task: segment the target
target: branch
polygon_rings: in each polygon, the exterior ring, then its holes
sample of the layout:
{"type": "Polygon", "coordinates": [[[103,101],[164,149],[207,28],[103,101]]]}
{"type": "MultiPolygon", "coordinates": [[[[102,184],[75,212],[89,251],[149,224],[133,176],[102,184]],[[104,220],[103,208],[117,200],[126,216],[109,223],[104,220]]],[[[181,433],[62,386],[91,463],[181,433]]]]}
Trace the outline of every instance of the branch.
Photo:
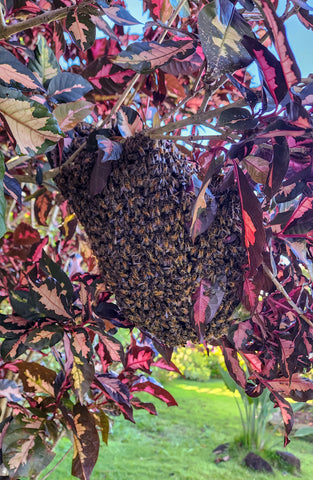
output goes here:
{"type": "Polygon", "coordinates": [[[294,310],[309,326],[313,328],[313,324],[310,320],[304,313],[295,303],[291,298],[284,288],[271,271],[264,263],[263,265],[263,269],[264,271],[272,281],[276,287],[283,295],[294,310]]]}
{"type": "Polygon", "coordinates": [[[149,135],[160,134],[179,129],[183,128],[190,125],[198,125],[205,124],[206,120],[212,119],[219,116],[223,111],[229,109],[229,108],[245,106],[247,102],[243,99],[239,99],[239,100],[231,104],[215,109],[197,114],[179,121],[171,122],[166,125],[162,127],[156,128],[152,128],[146,131],[146,134],[149,135]]]}
{"type": "MultiPolygon", "coordinates": [[[[63,7],[52,11],[44,12],[44,13],[20,22],[15,24],[6,25],[4,24],[0,25],[0,39],[6,39],[15,34],[28,29],[45,24],[51,23],[51,22],[65,18],[71,11],[72,11],[79,7],[77,5],[73,5],[69,7],[63,7]]],[[[79,6],[80,9],[84,5],[89,5],[93,3],[89,1],[87,2],[82,2],[79,6]]]]}

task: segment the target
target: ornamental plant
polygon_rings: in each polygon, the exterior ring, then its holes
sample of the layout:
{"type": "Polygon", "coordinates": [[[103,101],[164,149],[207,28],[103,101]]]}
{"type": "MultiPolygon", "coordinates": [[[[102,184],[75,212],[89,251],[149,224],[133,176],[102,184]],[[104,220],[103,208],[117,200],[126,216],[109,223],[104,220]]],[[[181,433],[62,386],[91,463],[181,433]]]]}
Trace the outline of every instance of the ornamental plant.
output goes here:
{"type": "Polygon", "coordinates": [[[2,1],[0,11],[0,214],[1,255],[0,276],[1,306],[1,427],[2,469],[12,479],[35,478],[53,457],[53,448],[63,431],[72,431],[74,449],[72,473],[82,480],[88,480],[98,456],[99,434],[107,441],[109,413],[118,412],[133,422],[133,408],[143,408],[154,414],[154,405],[141,402],[136,392],[145,391],[174,406],[175,400],[149,376],[151,365],[176,370],[171,358],[173,347],[189,340],[220,345],[231,377],[253,399],[267,389],[275,406],[280,407],[285,427],[285,445],[293,424],[293,413],[288,398],[303,402],[313,398],[312,381],[300,375],[310,370],[313,352],[312,275],[312,80],[302,76],[287,39],[284,22],[295,15],[304,28],[313,29],[311,7],[299,0],[288,1],[282,15],[277,13],[278,1],[265,0],[144,0],[138,3],[149,16],[149,21],[134,34],[127,28],[140,23],[121,0],[36,0],[2,1]],[[136,326],[141,330],[137,339],[132,335],[126,352],[115,336],[118,327],[131,330],[136,326]],[[252,84],[248,66],[256,63],[261,77],[252,84]],[[249,372],[248,379],[241,364],[243,358],[249,372]]]}

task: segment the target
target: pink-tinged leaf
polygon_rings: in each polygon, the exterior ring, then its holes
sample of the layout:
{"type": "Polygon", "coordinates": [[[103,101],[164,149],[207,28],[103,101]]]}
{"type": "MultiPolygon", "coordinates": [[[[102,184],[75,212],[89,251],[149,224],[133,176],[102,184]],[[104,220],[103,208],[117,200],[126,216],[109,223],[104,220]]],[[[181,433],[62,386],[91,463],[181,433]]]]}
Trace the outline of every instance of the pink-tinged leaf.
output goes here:
{"type": "Polygon", "coordinates": [[[259,295],[263,284],[262,280],[264,275],[262,271],[258,271],[252,279],[246,271],[245,275],[243,287],[242,303],[248,311],[253,312],[257,306],[259,302],[259,295]]]}
{"type": "Polygon", "coordinates": [[[87,116],[91,114],[94,108],[94,104],[85,100],[77,100],[79,101],[64,103],[66,104],[58,104],[54,110],[54,114],[57,120],[62,131],[66,132],[72,130],[76,125],[84,120],[87,116]]]}
{"type": "Polygon", "coordinates": [[[21,205],[22,203],[22,191],[20,183],[11,175],[6,171],[5,171],[3,180],[4,192],[7,196],[8,195],[21,205]]]}
{"type": "Polygon", "coordinates": [[[160,20],[164,23],[168,20],[173,10],[172,6],[171,5],[170,0],[144,0],[143,5],[143,10],[145,13],[148,9],[150,13],[150,15],[153,19],[154,20],[160,20]]]}
{"type": "Polygon", "coordinates": [[[112,141],[108,138],[102,135],[97,135],[96,137],[98,148],[98,153],[97,158],[92,170],[90,177],[89,191],[91,196],[94,196],[102,192],[104,188],[107,184],[108,179],[112,170],[112,166],[111,162],[119,159],[121,155],[123,148],[121,143],[119,142],[112,141]]]}
{"type": "Polygon", "coordinates": [[[309,30],[313,30],[313,15],[309,13],[309,11],[303,8],[300,8],[297,12],[297,16],[298,18],[305,27],[309,30]]]}
{"type": "Polygon", "coordinates": [[[288,42],[286,35],[285,27],[282,19],[278,17],[273,6],[273,4],[266,0],[256,0],[256,3],[263,12],[265,23],[269,32],[271,33],[274,40],[274,44],[279,57],[287,87],[289,91],[293,85],[299,83],[301,79],[301,75],[300,71],[288,42]]]}
{"type": "Polygon", "coordinates": [[[68,13],[66,20],[66,27],[68,31],[71,35],[74,41],[79,48],[84,51],[91,47],[95,40],[96,27],[92,21],[90,14],[82,12],[79,7],[75,10],[68,13]]]}
{"type": "Polygon", "coordinates": [[[168,371],[172,371],[177,373],[182,376],[184,376],[183,375],[178,368],[172,361],[168,362],[162,357],[155,362],[154,363],[153,362],[151,366],[160,368],[168,371]]]}
{"type": "Polygon", "coordinates": [[[313,197],[304,197],[289,219],[287,223],[282,230],[285,234],[286,230],[290,230],[296,227],[297,223],[306,215],[310,214],[312,212],[313,206],[313,197]]]}
{"type": "Polygon", "coordinates": [[[25,90],[38,90],[42,91],[45,90],[35,75],[12,54],[3,47],[0,46],[0,85],[11,87],[19,88],[25,90]]]}
{"type": "Polygon", "coordinates": [[[70,374],[70,378],[73,388],[73,390],[79,402],[82,404],[84,403],[84,396],[88,391],[94,379],[95,371],[94,364],[85,360],[83,362],[80,357],[79,357],[74,354],[73,357],[73,362],[71,368],[70,374]]]}
{"type": "Polygon", "coordinates": [[[63,322],[67,320],[72,320],[73,318],[70,312],[68,301],[65,296],[60,285],[53,278],[48,278],[39,284],[30,278],[28,278],[30,289],[35,300],[38,310],[46,315],[47,317],[52,318],[58,321],[63,322]]]}
{"type": "Polygon", "coordinates": [[[56,376],[56,372],[36,362],[30,362],[22,361],[16,364],[19,371],[19,377],[23,384],[23,388],[25,392],[29,392],[48,395],[54,397],[54,384],[56,376]]]}
{"type": "Polygon", "coordinates": [[[140,73],[149,73],[155,69],[169,62],[173,58],[183,59],[191,55],[195,50],[195,46],[193,41],[180,40],[176,41],[168,40],[160,44],[154,41],[148,42],[137,42],[130,45],[114,59],[114,63],[124,68],[128,68],[140,73]]]}
{"type": "Polygon", "coordinates": [[[296,401],[301,402],[306,402],[313,399],[313,381],[307,378],[301,376],[297,372],[290,377],[282,377],[275,379],[271,380],[268,382],[272,388],[283,396],[291,398],[296,401]]]}
{"type": "Polygon", "coordinates": [[[53,50],[58,61],[60,58],[63,54],[65,50],[66,46],[66,41],[64,35],[64,30],[62,26],[62,23],[58,21],[54,22],[53,23],[53,34],[52,38],[53,50]]]}
{"type": "Polygon", "coordinates": [[[135,75],[134,71],[129,69],[125,70],[117,65],[112,64],[107,58],[103,57],[97,59],[89,64],[85,69],[83,73],[83,76],[103,93],[107,95],[119,93],[123,90],[131,78],[135,75]]]}
{"type": "Polygon", "coordinates": [[[279,189],[286,174],[288,169],[289,161],[289,149],[287,141],[285,137],[275,137],[272,139],[273,151],[273,159],[270,165],[268,176],[264,190],[264,192],[269,200],[271,199],[279,189]]]}
{"type": "Polygon", "coordinates": [[[238,353],[226,338],[222,338],[222,343],[221,345],[223,353],[226,366],[229,373],[233,380],[240,386],[244,389],[246,388],[247,380],[245,372],[241,368],[238,357],[238,353]]]}
{"type": "Polygon", "coordinates": [[[94,467],[97,461],[98,457],[100,443],[98,433],[96,427],[95,418],[85,405],[75,404],[73,410],[73,420],[75,428],[73,432],[74,442],[74,449],[72,465],[72,474],[82,480],[89,480],[94,467]]]}
{"type": "Polygon", "coordinates": [[[225,281],[225,277],[217,278],[217,280],[213,286],[207,279],[202,279],[200,283],[192,297],[192,301],[194,302],[193,309],[192,323],[198,336],[199,343],[203,343],[205,334],[206,327],[208,324],[214,317],[222,302],[225,293],[223,289],[221,288],[220,283],[225,281]]]}
{"type": "Polygon", "coordinates": [[[100,343],[104,346],[104,351],[108,354],[110,362],[124,362],[124,354],[123,345],[114,337],[98,330],[97,332],[99,337],[100,343]]]}
{"type": "Polygon", "coordinates": [[[247,345],[251,339],[253,332],[253,325],[251,321],[247,320],[248,321],[243,321],[238,323],[233,331],[231,335],[232,341],[237,351],[241,350],[246,348],[247,345]]]}
{"type": "Polygon", "coordinates": [[[94,385],[102,391],[103,391],[105,396],[109,399],[116,403],[120,406],[129,407],[130,405],[130,396],[128,387],[124,384],[117,378],[111,376],[111,374],[102,374],[96,376],[94,380],[94,385]]]}
{"type": "Polygon", "coordinates": [[[47,191],[36,198],[34,209],[36,219],[39,225],[42,225],[47,226],[47,219],[49,215],[50,211],[52,207],[53,195],[51,192],[47,191]]]}
{"type": "Polygon", "coordinates": [[[259,66],[261,72],[267,88],[274,100],[276,105],[280,103],[287,93],[288,90],[281,64],[273,54],[264,46],[254,38],[244,36],[241,42],[259,66]]]}
{"type": "Polygon", "coordinates": [[[117,124],[121,133],[123,137],[131,137],[143,130],[143,124],[142,120],[139,115],[135,110],[131,108],[126,106],[122,106],[117,113],[117,124]]]}
{"type": "Polygon", "coordinates": [[[76,330],[72,332],[71,341],[71,349],[74,355],[78,357],[83,362],[87,362],[91,360],[93,353],[92,345],[89,338],[88,332],[83,328],[76,328],[76,330]]]}
{"type": "Polygon", "coordinates": [[[153,415],[157,415],[157,412],[155,407],[152,403],[148,402],[144,402],[140,401],[137,397],[133,397],[132,399],[131,397],[131,402],[132,406],[136,409],[143,409],[147,411],[148,411],[149,414],[153,415]]]}
{"type": "Polygon", "coordinates": [[[18,154],[34,155],[47,152],[64,136],[59,128],[55,119],[46,107],[32,100],[24,95],[18,90],[8,89],[4,87],[0,87],[0,117],[4,122],[16,143],[16,150],[18,154]]]}
{"type": "Polygon", "coordinates": [[[23,397],[22,397],[20,392],[20,388],[15,381],[6,379],[0,379],[0,397],[6,397],[8,401],[12,402],[16,402],[23,401],[23,397]]]}
{"type": "Polygon", "coordinates": [[[74,102],[81,99],[85,94],[92,90],[92,85],[84,78],[80,75],[68,72],[61,72],[52,79],[49,84],[47,92],[51,96],[60,103],[74,102]]]}
{"type": "MultiPolygon", "coordinates": [[[[195,51],[191,56],[184,59],[180,60],[176,58],[171,60],[168,64],[162,66],[161,69],[165,73],[173,75],[177,79],[179,75],[189,75],[198,71],[202,65],[204,60],[200,55],[201,52],[195,51]]],[[[199,46],[197,50],[201,49],[199,46]]],[[[179,85],[183,88],[181,84],[179,85]]]]}
{"type": "Polygon", "coordinates": [[[265,232],[263,224],[263,216],[260,202],[258,200],[252,190],[247,179],[238,165],[234,162],[234,170],[235,176],[238,186],[242,212],[243,227],[244,235],[244,240],[247,251],[250,270],[249,274],[251,277],[262,262],[262,254],[265,241],[265,232]]]}
{"type": "Polygon", "coordinates": [[[125,370],[133,370],[133,371],[138,369],[143,371],[147,373],[151,373],[150,369],[154,356],[154,352],[150,347],[144,346],[139,346],[133,341],[131,345],[127,350],[125,364],[125,370]]]}
{"type": "Polygon", "coordinates": [[[103,9],[104,14],[117,25],[124,26],[128,26],[137,24],[141,23],[132,16],[126,9],[119,5],[110,6],[105,8],[102,2],[101,3],[101,4],[104,8],[103,9]]]}
{"type": "Polygon", "coordinates": [[[157,398],[161,400],[167,404],[167,406],[177,406],[177,403],[173,396],[170,393],[160,386],[150,381],[145,381],[141,382],[138,382],[133,385],[130,389],[131,393],[136,391],[138,392],[142,391],[148,393],[157,398]]]}
{"type": "Polygon", "coordinates": [[[274,407],[276,408],[279,407],[281,412],[284,424],[285,429],[284,442],[284,446],[286,447],[290,441],[288,437],[292,429],[294,421],[294,414],[291,405],[278,393],[273,389],[271,385],[267,381],[266,385],[271,392],[271,396],[275,403],[274,407]]]}
{"type": "Polygon", "coordinates": [[[117,36],[108,24],[103,18],[98,16],[92,15],[91,18],[92,21],[96,27],[100,30],[106,35],[110,38],[118,42],[119,40],[117,36]]]}

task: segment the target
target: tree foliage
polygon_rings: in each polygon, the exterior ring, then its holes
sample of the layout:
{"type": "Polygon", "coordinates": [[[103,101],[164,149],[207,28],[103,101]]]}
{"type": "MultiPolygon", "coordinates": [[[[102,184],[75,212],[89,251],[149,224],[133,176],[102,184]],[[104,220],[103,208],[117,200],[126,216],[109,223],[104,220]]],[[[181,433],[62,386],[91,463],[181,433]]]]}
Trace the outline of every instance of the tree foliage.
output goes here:
{"type": "MultiPolygon", "coordinates": [[[[1,1],[0,34],[0,230],[1,238],[0,289],[2,312],[0,317],[1,351],[1,447],[10,478],[35,478],[53,458],[53,448],[63,431],[72,431],[74,450],[72,472],[77,478],[88,480],[98,456],[99,432],[107,442],[109,414],[120,414],[133,422],[133,408],[142,408],[155,415],[154,404],[142,402],[135,392],[145,391],[172,406],[176,403],[170,394],[154,381],[149,372],[153,364],[175,371],[169,347],[144,331],[125,348],[117,337],[117,329],[133,329],[132,323],[123,316],[101,277],[85,235],[67,202],[61,197],[53,180],[59,172],[60,162],[82,120],[87,118],[91,132],[89,148],[96,142],[100,161],[90,184],[93,196],[102,190],[109,171],[105,163],[120,156],[121,140],[142,131],[152,139],[170,140],[197,166],[201,181],[190,221],[190,235],[193,240],[209,229],[215,214],[213,201],[208,201],[207,189],[215,172],[238,187],[242,222],[242,240],[247,252],[240,309],[229,322],[229,331],[213,342],[221,346],[230,375],[252,398],[269,389],[273,403],[281,409],[285,427],[285,445],[293,425],[293,412],[286,398],[302,401],[313,399],[313,383],[300,375],[310,370],[313,352],[312,243],[313,196],[312,191],[312,78],[303,79],[287,38],[283,22],[295,14],[306,29],[313,29],[311,6],[296,0],[278,15],[278,2],[266,0],[214,0],[143,0],[142,5],[150,20],[135,33],[129,33],[129,27],[141,23],[129,11],[122,0],[1,1]],[[260,71],[260,82],[252,84],[248,66],[254,62],[260,71]],[[250,375],[247,379],[238,358],[244,358],[250,375]],[[165,360],[155,359],[159,353],[165,360]]],[[[201,341],[205,325],[212,320],[210,300],[220,292],[203,280],[193,297],[195,327],[201,341]]],[[[79,153],[79,148],[67,160],[70,164],[79,153]]]]}

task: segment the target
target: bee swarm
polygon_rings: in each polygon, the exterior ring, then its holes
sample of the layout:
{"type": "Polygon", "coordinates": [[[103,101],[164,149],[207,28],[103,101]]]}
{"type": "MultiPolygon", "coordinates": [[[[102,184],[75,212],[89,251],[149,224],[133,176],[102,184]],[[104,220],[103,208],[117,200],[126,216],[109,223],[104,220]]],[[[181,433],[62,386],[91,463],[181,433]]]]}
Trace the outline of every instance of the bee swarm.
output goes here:
{"type": "MultiPolygon", "coordinates": [[[[183,156],[167,142],[156,142],[140,134],[125,141],[123,152],[119,160],[112,162],[112,170],[106,186],[102,192],[94,196],[89,195],[90,176],[98,152],[82,151],[71,164],[63,166],[56,180],[62,194],[69,202],[86,231],[96,256],[106,284],[115,295],[117,304],[126,318],[137,326],[146,330],[168,345],[184,345],[188,340],[197,341],[196,334],[191,324],[193,305],[192,297],[202,278],[210,280],[212,285],[218,280],[221,289],[225,292],[222,302],[214,318],[207,327],[207,337],[218,337],[225,332],[229,324],[229,317],[239,303],[242,283],[242,266],[246,260],[246,251],[241,245],[241,222],[239,197],[235,186],[218,194],[218,181],[212,191],[215,195],[218,207],[215,219],[208,231],[197,237],[193,245],[187,226],[190,222],[195,194],[188,189],[194,171],[183,156]]],[[[83,137],[77,137],[72,144],[77,148],[83,137]]]]}

